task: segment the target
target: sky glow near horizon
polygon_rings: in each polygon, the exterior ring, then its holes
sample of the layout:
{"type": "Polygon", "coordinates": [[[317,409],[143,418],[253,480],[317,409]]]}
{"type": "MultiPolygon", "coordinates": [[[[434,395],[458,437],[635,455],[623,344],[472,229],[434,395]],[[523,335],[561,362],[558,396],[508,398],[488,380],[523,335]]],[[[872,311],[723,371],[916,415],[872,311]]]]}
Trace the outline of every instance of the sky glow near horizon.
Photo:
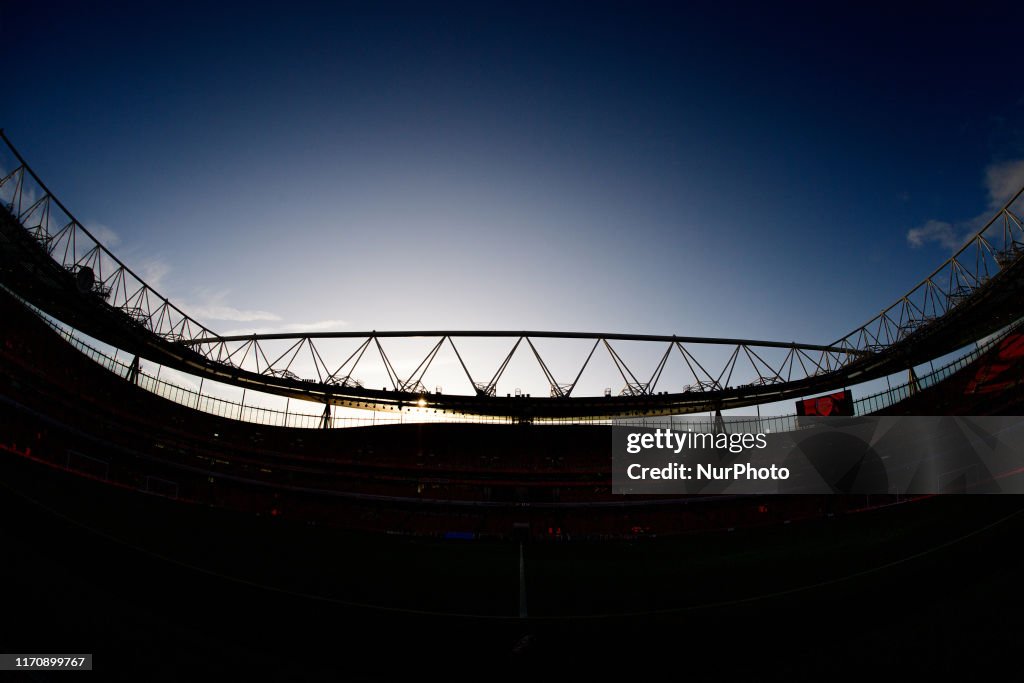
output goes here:
{"type": "MultiPolygon", "coordinates": [[[[684,8],[658,3],[520,4],[498,8],[461,4],[298,5],[287,15],[248,5],[149,7],[40,2],[0,8],[5,63],[31,66],[13,69],[0,100],[0,124],[55,194],[123,260],[184,310],[218,332],[420,329],[531,329],[690,335],[826,343],[841,337],[904,293],[944,259],[1024,178],[1024,95],[1015,47],[1023,11],[1008,2],[969,8],[889,6],[868,12],[860,5],[776,7],[730,3],[684,8]]],[[[546,356],[564,377],[582,361],[574,351],[546,356]]],[[[449,358],[428,385],[456,386],[449,358]]],[[[397,360],[411,371],[421,358],[411,352],[397,360]]],[[[520,373],[540,373],[529,356],[520,373]]]]}

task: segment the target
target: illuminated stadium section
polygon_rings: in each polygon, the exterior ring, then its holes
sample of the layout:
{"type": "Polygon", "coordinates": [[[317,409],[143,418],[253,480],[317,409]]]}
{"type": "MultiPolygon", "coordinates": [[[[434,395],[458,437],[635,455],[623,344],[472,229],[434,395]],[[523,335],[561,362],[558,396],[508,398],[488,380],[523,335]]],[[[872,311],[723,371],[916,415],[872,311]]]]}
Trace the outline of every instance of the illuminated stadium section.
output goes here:
{"type": "MultiPolygon", "coordinates": [[[[820,499],[804,497],[784,501],[703,499],[623,498],[611,495],[608,424],[411,423],[337,429],[278,427],[207,414],[186,405],[195,397],[149,378],[155,394],[99,365],[68,343],[69,337],[98,359],[112,360],[57,328],[5,291],[4,382],[6,450],[35,462],[79,473],[94,480],[176,500],[368,531],[467,538],[512,536],[514,531],[536,537],[592,538],[674,534],[820,516],[826,511],[820,499]],[[160,393],[183,397],[180,403],[163,398],[160,393]]],[[[935,372],[855,403],[859,413],[906,414],[927,405],[935,414],[996,414],[1018,410],[1022,338],[1015,325],[935,372]]],[[[885,504],[893,500],[845,497],[828,505],[829,514],[885,504]]],[[[772,417],[756,421],[756,428],[730,422],[730,428],[750,432],[779,431],[792,424],[794,418],[772,417]]],[[[131,365],[120,366],[125,375],[131,374],[131,365]]]]}
{"type": "MultiPolygon", "coordinates": [[[[348,362],[307,380],[289,370],[288,352],[306,349],[319,358],[316,335],[218,337],[176,309],[135,276],[74,220],[23,162],[3,179],[0,280],[0,476],[6,517],[22,519],[23,541],[44,534],[55,540],[48,567],[73,550],[88,581],[104,585],[122,611],[133,611],[131,596],[160,584],[169,603],[225,592],[240,604],[270,604],[276,596],[317,603],[391,630],[394,616],[466,620],[466,643],[485,637],[476,619],[521,636],[521,622],[536,630],[567,628],[561,620],[647,619],[697,614],[715,624],[707,609],[731,616],[757,603],[809,611],[824,589],[834,599],[893,600],[889,575],[930,562],[959,563],[934,549],[961,547],[1018,514],[1015,495],[974,506],[967,497],[837,492],[832,495],[613,495],[610,432],[616,425],[669,426],[676,415],[704,413],[707,429],[760,434],[795,430],[804,415],[1014,415],[1022,410],[1024,235],[1012,200],[967,245],[899,302],[839,341],[823,345],[600,334],[577,335],[591,349],[574,381],[558,382],[534,344],[539,338],[576,338],[566,333],[494,333],[514,343],[497,372],[476,382],[467,369],[467,392],[427,391],[424,372],[439,349],[486,333],[410,332],[395,337],[432,337],[424,363],[380,390],[364,387],[348,362]],[[498,381],[513,352],[530,348],[551,387],[547,396],[500,394],[498,381]],[[596,348],[608,351],[624,389],[573,393],[596,348]],[[614,345],[628,341],[659,345],[649,379],[624,362],[614,345]],[[767,415],[722,422],[721,410],[795,399],[799,415],[767,415]],[[666,389],[658,383],[670,357],[682,358],[693,373],[687,386],[666,389]],[[110,587],[111,573],[88,560],[101,555],[114,559],[127,594],[110,587]],[[208,391],[217,382],[251,392],[236,401],[208,391]],[[726,350],[717,370],[699,356],[702,345],[726,350]],[[257,406],[260,393],[286,399],[284,410],[257,406]],[[286,349],[275,359],[268,349],[276,342],[286,349]],[[359,418],[340,413],[365,407],[359,418]]],[[[357,350],[377,349],[386,368],[385,333],[349,334],[357,350]]]]}
{"type": "MultiPolygon", "coordinates": [[[[1015,209],[1020,192],[952,257],[895,304],[837,342],[825,345],[630,335],[523,332],[429,332],[219,336],[190,318],[147,285],[93,237],[50,192],[4,137],[17,166],[2,179],[4,350],[6,451],[29,460],[127,489],[180,501],[372,532],[463,538],[629,538],[768,524],[887,505],[887,496],[859,499],[723,500],[719,497],[612,496],[607,437],[612,424],[672,424],[669,415],[711,410],[706,429],[717,430],[722,409],[838,389],[885,375],[888,388],[852,402],[848,390],[796,402],[799,414],[998,414],[1016,411],[1024,231],[1015,209]],[[499,395],[498,382],[518,348],[529,348],[550,384],[550,396],[499,395]],[[581,339],[590,350],[573,381],[560,384],[538,350],[542,339],[581,339]],[[457,356],[472,390],[466,395],[427,391],[423,381],[431,363],[447,342],[457,356]],[[464,361],[466,342],[489,335],[514,341],[490,381],[476,381],[464,361]],[[621,393],[578,397],[573,392],[598,349],[606,350],[625,385],[621,393]],[[409,376],[398,375],[380,340],[405,337],[430,338],[429,352],[409,376]],[[367,350],[375,347],[392,383],[379,391],[364,387],[354,373],[367,350]],[[628,342],[658,345],[651,377],[630,366],[613,345],[628,342]],[[658,384],[672,356],[680,356],[693,374],[681,393],[658,384]],[[352,338],[355,349],[335,370],[315,344],[327,338],[352,338]],[[251,391],[249,405],[202,392],[206,380],[251,391]],[[301,379],[291,370],[306,346],[318,379],[301,379]],[[284,411],[254,406],[261,392],[289,398],[284,411]],[[718,370],[699,352],[706,347],[726,349],[718,370]],[[147,371],[144,358],[170,369],[171,381],[147,371]],[[345,406],[363,408],[361,419],[338,415],[345,406]],[[888,376],[909,370],[909,379],[894,386],[888,376]]],[[[794,430],[797,417],[772,416],[728,423],[731,430],[758,433],[794,430]]]]}

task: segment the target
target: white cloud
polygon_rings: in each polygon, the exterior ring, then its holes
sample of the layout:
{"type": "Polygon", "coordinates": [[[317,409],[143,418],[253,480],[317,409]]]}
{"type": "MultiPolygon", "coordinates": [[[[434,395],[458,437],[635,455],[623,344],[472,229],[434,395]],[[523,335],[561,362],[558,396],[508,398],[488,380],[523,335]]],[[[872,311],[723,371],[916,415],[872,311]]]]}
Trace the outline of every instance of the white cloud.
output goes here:
{"type": "Polygon", "coordinates": [[[1016,194],[1024,185],[1024,159],[1016,159],[992,164],[986,170],[985,184],[989,194],[990,208],[1000,208],[1016,194]]]}
{"type": "Polygon", "coordinates": [[[119,235],[111,228],[103,224],[96,222],[88,222],[84,226],[94,238],[104,246],[110,249],[120,244],[121,240],[119,235]]]}
{"type": "Polygon", "coordinates": [[[291,333],[337,331],[347,326],[347,321],[332,319],[327,319],[309,323],[288,323],[271,327],[266,327],[251,329],[242,329],[230,330],[223,333],[224,336],[235,336],[257,334],[268,334],[291,333]]]}
{"type": "Polygon", "coordinates": [[[951,222],[932,219],[927,221],[924,225],[910,229],[906,234],[907,243],[913,248],[920,248],[929,243],[935,243],[953,252],[962,246],[991,219],[993,210],[1002,208],[1024,185],[1024,159],[1017,159],[990,164],[985,171],[985,185],[988,193],[989,207],[986,211],[969,221],[951,222]]]}
{"type": "Polygon", "coordinates": [[[310,323],[296,323],[286,324],[281,326],[281,331],[288,332],[303,332],[326,331],[335,331],[347,325],[346,321],[334,319],[328,319],[310,323]]]}
{"type": "Polygon", "coordinates": [[[193,318],[221,321],[243,322],[256,321],[273,321],[281,319],[276,314],[261,310],[247,310],[225,305],[182,305],[182,309],[187,311],[193,318]]]}
{"type": "Polygon", "coordinates": [[[150,257],[141,261],[139,266],[136,271],[142,279],[153,289],[159,292],[162,288],[163,284],[163,278],[172,270],[169,264],[156,257],[150,257]]]}
{"type": "Polygon", "coordinates": [[[181,309],[197,320],[205,320],[239,322],[264,321],[276,321],[281,319],[277,314],[264,310],[242,309],[225,303],[230,294],[229,290],[214,291],[206,289],[201,289],[197,291],[198,301],[194,302],[182,301],[180,305],[181,309]]]}
{"type": "MultiPolygon", "coordinates": [[[[14,212],[25,211],[37,201],[41,195],[37,191],[33,181],[29,180],[28,174],[26,174],[26,180],[21,186],[20,204],[14,207],[14,212]]],[[[15,192],[18,186],[14,181],[9,181],[0,188],[0,200],[7,204],[13,202],[15,197],[15,192]]],[[[6,172],[4,175],[0,177],[6,177],[6,172]]]]}
{"type": "Polygon", "coordinates": [[[948,249],[955,250],[966,241],[957,235],[962,232],[962,226],[955,226],[949,222],[933,220],[929,220],[922,226],[910,229],[907,233],[907,240],[911,247],[919,248],[930,242],[935,242],[948,249]]]}

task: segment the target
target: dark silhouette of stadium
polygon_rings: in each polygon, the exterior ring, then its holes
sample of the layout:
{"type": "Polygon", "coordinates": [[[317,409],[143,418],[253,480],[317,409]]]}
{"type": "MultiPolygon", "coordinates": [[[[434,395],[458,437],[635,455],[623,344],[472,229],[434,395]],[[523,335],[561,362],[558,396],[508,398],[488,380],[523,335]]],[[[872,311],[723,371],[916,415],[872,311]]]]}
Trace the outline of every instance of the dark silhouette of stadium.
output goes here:
{"type": "MultiPolygon", "coordinates": [[[[229,678],[223,651],[289,676],[290,663],[267,651],[285,642],[311,648],[336,646],[330,631],[308,626],[312,613],[355,625],[351,651],[471,658],[550,659],[603,647],[662,646],[683,625],[702,624],[696,643],[715,651],[718,630],[739,624],[757,634],[750,648],[765,655],[776,645],[778,616],[828,627],[807,630],[812,665],[901,634],[886,656],[925,648],[919,625],[940,611],[955,608],[984,622],[1005,608],[1005,587],[1015,570],[1001,549],[1022,529],[1018,497],[933,497],[903,493],[772,496],[621,496],[611,493],[611,425],[688,413],[710,413],[709,429],[724,429],[720,411],[838,390],[905,371],[906,382],[853,403],[856,415],[1013,415],[1022,409],[1024,231],[1014,198],[958,252],[881,314],[834,342],[821,344],[623,334],[452,330],[225,336],[210,331],[148,286],[79,224],[12,148],[19,165],[0,179],[1,488],[6,542],[25,549],[4,565],[7,586],[20,586],[9,606],[24,618],[4,635],[15,648],[44,633],[93,648],[136,652],[125,664],[138,667],[171,647],[182,651],[181,661],[229,678]],[[261,413],[149,375],[142,361],[313,406],[306,414],[261,413]],[[501,395],[497,385],[516,352],[533,356],[551,387],[548,396],[501,395]],[[557,377],[537,346],[539,339],[583,341],[589,350],[573,377],[557,377]],[[458,356],[469,392],[428,391],[423,379],[442,348],[458,356]],[[390,416],[414,409],[449,419],[340,428],[336,407],[363,408],[390,416]],[[430,339],[430,350],[410,377],[397,375],[381,340],[430,339]],[[609,355],[623,389],[581,396],[577,384],[596,353],[609,355]],[[511,350],[482,376],[471,373],[460,352],[480,338],[504,338],[511,350]],[[642,372],[616,349],[621,342],[657,346],[660,362],[642,372]],[[390,386],[368,388],[357,377],[366,353],[379,355],[390,386]],[[684,363],[693,379],[686,387],[658,383],[671,359],[684,363]],[[355,343],[353,356],[330,359],[318,344],[341,338],[355,343]],[[312,358],[316,377],[299,377],[293,364],[300,353],[312,358]],[[716,366],[701,355],[709,348],[728,360],[716,366]]],[[[980,655],[997,653],[1012,633],[981,628],[968,642],[980,655]]],[[[795,417],[765,417],[742,428],[785,430],[795,417]]]]}

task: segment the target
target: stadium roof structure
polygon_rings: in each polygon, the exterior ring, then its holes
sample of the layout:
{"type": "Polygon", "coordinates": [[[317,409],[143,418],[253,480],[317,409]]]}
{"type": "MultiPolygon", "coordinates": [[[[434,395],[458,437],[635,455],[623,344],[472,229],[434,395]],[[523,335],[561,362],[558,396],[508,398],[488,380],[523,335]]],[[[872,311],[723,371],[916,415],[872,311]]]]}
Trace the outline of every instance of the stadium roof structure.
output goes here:
{"type": "Polygon", "coordinates": [[[906,370],[974,342],[1024,316],[1024,228],[1020,215],[1021,190],[954,254],[903,296],[865,323],[832,343],[819,344],[742,339],[593,332],[433,330],[221,335],[194,319],[150,286],[86,229],[47,187],[0,130],[4,144],[17,163],[0,181],[0,284],[62,322],[129,353],[193,375],[264,392],[331,405],[379,410],[426,409],[469,415],[507,416],[522,419],[681,414],[744,407],[836,389],[906,370]],[[517,353],[531,357],[551,388],[547,396],[499,395],[497,388],[517,353]],[[466,393],[428,392],[423,379],[442,349],[451,349],[466,377],[466,393]],[[580,344],[587,350],[569,376],[558,376],[535,342],[541,339],[580,344]],[[399,375],[380,340],[425,340],[429,349],[411,375],[399,375]],[[584,395],[579,389],[580,379],[600,354],[606,354],[616,372],[605,384],[621,383],[621,391],[584,395]],[[482,339],[501,339],[508,352],[495,355],[487,372],[472,374],[465,360],[466,350],[482,339]],[[642,368],[626,362],[616,346],[624,343],[648,344],[654,362],[642,368]],[[389,380],[381,389],[365,387],[356,372],[375,362],[389,380]],[[691,381],[683,387],[663,379],[668,362],[682,363],[691,381]],[[350,340],[356,345],[345,357],[333,357],[323,349],[326,340],[350,340]],[[316,376],[301,377],[294,371],[301,356],[316,376]]]}

